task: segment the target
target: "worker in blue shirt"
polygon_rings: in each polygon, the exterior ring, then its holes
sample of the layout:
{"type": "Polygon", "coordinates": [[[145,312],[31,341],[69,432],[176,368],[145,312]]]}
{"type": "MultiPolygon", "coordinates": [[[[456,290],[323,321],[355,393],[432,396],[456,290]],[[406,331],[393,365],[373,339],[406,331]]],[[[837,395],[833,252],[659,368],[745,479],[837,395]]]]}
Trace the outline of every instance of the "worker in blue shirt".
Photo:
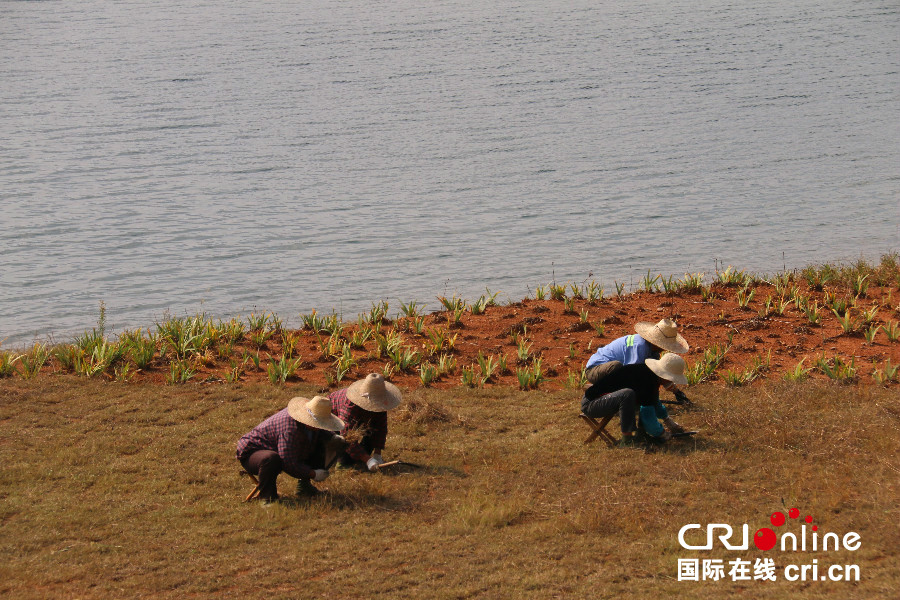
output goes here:
{"type": "MultiPolygon", "coordinates": [[[[623,366],[644,365],[647,360],[659,361],[663,351],[677,354],[685,353],[689,348],[687,341],[677,332],[677,325],[673,320],[666,318],[657,323],[640,322],[635,325],[636,334],[621,337],[598,349],[587,362],[585,373],[588,383],[596,384],[623,366]]],[[[626,414],[634,412],[636,403],[641,404],[641,423],[650,435],[664,439],[671,437],[658,423],[661,418],[670,432],[684,431],[669,415],[665,407],[658,399],[658,379],[649,369],[628,369],[625,380],[637,383],[632,386],[604,392],[610,396],[601,402],[599,397],[594,397],[589,410],[595,414],[584,411],[589,416],[605,416],[621,410],[623,434],[630,433],[626,414]],[[637,380],[647,377],[655,390],[654,401],[647,400],[647,394],[641,392],[640,399],[634,397],[634,386],[642,390],[647,386],[637,380]]],[[[667,390],[672,391],[679,403],[691,403],[685,394],[677,388],[675,380],[663,378],[661,382],[667,390]]],[[[686,379],[682,382],[680,376],[677,383],[686,383],[686,379]]]]}

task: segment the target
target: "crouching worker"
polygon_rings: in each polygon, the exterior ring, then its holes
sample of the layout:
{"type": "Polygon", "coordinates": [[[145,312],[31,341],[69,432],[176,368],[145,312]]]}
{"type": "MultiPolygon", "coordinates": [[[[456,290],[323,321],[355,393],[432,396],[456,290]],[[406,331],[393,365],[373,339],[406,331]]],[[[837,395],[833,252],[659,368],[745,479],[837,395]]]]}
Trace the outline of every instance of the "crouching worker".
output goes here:
{"type": "Polygon", "coordinates": [[[348,387],[334,392],[329,395],[335,414],[346,424],[340,433],[347,438],[349,444],[340,457],[340,466],[365,468],[372,472],[377,471],[379,465],[383,464],[382,452],[384,448],[388,431],[387,412],[400,404],[402,398],[398,387],[386,381],[381,374],[371,373],[364,378],[355,382],[348,387]]]}
{"type": "MultiPolygon", "coordinates": [[[[606,345],[598,348],[585,365],[585,377],[590,384],[597,384],[606,374],[622,365],[642,364],[649,359],[659,360],[663,351],[679,354],[683,354],[688,351],[689,345],[677,329],[677,325],[673,320],[666,318],[655,324],[647,322],[639,322],[634,325],[636,333],[618,338],[606,345]]],[[[688,404],[691,402],[686,395],[671,382],[666,382],[665,387],[672,392],[679,403],[688,404]]]]}
{"type": "Polygon", "coordinates": [[[686,384],[685,362],[678,354],[666,353],[660,360],[649,358],[641,364],[620,365],[610,368],[602,379],[587,389],[582,400],[582,413],[594,418],[603,418],[619,413],[622,436],[621,445],[633,445],[636,428],[635,415],[639,414],[641,428],[655,441],[666,441],[672,437],[672,433],[683,432],[683,428],[670,417],[665,407],[659,400],[659,387],[668,383],[686,384]],[[662,419],[666,429],[660,423],[662,419]]]}
{"type": "Polygon", "coordinates": [[[300,397],[291,398],[286,408],[269,417],[240,439],[237,445],[237,458],[247,472],[257,477],[259,484],[259,499],[267,503],[275,501],[279,498],[277,491],[277,477],[282,471],[299,480],[297,488],[298,495],[315,495],[321,492],[310,483],[324,481],[329,475],[328,467],[346,446],[346,442],[334,433],[344,428],[344,423],[332,413],[331,402],[325,397],[317,396],[310,400],[300,397]]]}

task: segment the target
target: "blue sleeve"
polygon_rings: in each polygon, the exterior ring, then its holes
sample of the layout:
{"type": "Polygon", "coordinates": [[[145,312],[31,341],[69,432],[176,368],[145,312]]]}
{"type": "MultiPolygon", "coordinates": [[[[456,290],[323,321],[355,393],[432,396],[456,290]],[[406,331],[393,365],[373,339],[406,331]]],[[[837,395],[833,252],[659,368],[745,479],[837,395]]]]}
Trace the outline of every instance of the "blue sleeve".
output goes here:
{"type": "Polygon", "coordinates": [[[649,406],[641,406],[639,411],[641,423],[647,434],[657,438],[662,435],[664,430],[662,426],[659,422],[656,416],[656,408],[654,404],[649,406]]]}

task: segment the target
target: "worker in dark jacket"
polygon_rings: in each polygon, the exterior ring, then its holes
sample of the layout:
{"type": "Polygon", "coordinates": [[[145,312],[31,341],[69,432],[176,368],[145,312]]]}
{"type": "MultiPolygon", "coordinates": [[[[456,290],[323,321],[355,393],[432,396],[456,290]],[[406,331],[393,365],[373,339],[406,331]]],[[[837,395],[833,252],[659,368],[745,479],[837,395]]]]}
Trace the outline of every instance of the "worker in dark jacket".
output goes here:
{"type": "Polygon", "coordinates": [[[334,413],[346,424],[340,434],[348,438],[349,444],[340,459],[342,466],[363,466],[374,473],[383,462],[382,453],[385,446],[388,429],[387,412],[398,406],[402,399],[400,390],[393,384],[385,381],[381,374],[371,373],[364,378],[355,382],[348,387],[329,394],[334,413]]]}
{"type": "Polygon", "coordinates": [[[581,408],[584,414],[594,418],[603,418],[619,413],[623,445],[632,444],[635,430],[635,413],[639,412],[640,422],[646,434],[659,441],[665,441],[671,438],[671,434],[685,430],[671,418],[659,399],[659,386],[672,383],[686,384],[684,359],[673,353],[666,353],[659,360],[650,358],[639,364],[621,365],[607,373],[601,380],[587,389],[583,397],[581,408]],[[665,423],[665,430],[660,423],[661,419],[665,423]]]}
{"type": "Polygon", "coordinates": [[[345,445],[342,438],[334,433],[344,428],[344,423],[332,413],[330,401],[325,397],[317,396],[310,400],[300,397],[291,398],[286,408],[269,417],[240,439],[237,445],[237,459],[248,473],[257,476],[259,483],[259,499],[267,503],[278,500],[277,477],[282,471],[299,480],[298,493],[313,495],[320,493],[311,483],[324,481],[329,475],[328,466],[338,451],[342,451],[345,445]]]}

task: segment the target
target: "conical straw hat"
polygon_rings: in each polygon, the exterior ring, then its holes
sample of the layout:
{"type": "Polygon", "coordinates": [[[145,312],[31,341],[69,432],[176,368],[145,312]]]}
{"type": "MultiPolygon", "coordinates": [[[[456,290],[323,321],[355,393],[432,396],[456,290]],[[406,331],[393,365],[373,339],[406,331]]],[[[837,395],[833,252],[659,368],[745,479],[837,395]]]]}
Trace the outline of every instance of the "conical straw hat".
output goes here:
{"type": "Polygon", "coordinates": [[[332,405],[329,398],[321,396],[316,396],[311,400],[301,397],[292,398],[289,402],[287,407],[290,416],[296,420],[311,427],[332,431],[341,431],[345,426],[344,422],[332,413],[332,405]]]}
{"type": "Polygon", "coordinates": [[[365,410],[373,412],[385,412],[394,408],[400,404],[402,397],[400,390],[396,385],[385,381],[383,375],[376,373],[371,373],[364,378],[353,383],[347,389],[347,396],[350,401],[365,410]]]}
{"type": "Polygon", "coordinates": [[[655,324],[647,322],[639,322],[635,325],[635,329],[638,334],[647,341],[658,347],[671,352],[682,354],[688,351],[689,347],[687,341],[677,332],[677,325],[673,320],[666,318],[655,324]]]}

